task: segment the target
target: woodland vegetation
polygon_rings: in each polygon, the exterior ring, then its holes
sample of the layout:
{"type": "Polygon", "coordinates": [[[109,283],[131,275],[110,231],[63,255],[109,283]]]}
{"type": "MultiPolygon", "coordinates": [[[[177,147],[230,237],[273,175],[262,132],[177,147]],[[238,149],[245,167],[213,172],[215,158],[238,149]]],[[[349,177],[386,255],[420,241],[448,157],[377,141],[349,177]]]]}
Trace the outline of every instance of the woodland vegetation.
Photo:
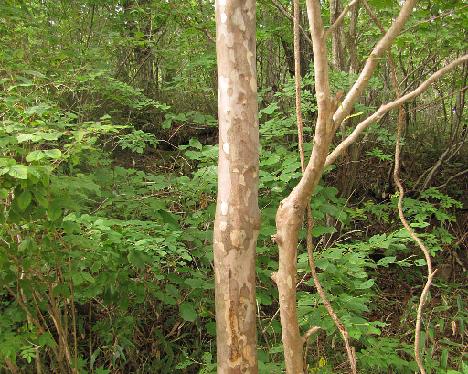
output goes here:
{"type": "Polygon", "coordinates": [[[466,350],[468,239],[468,132],[465,103],[468,75],[468,6],[464,0],[180,0],[0,0],[0,373],[284,373],[325,373],[468,374],[466,350]]]}

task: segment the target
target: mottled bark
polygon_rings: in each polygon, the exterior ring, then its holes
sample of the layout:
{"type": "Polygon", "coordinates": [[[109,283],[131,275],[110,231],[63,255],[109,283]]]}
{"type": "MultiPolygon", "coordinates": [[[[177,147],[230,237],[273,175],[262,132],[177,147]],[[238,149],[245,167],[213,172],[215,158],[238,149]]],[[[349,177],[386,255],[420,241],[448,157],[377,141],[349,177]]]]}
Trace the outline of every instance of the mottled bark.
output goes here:
{"type": "Polygon", "coordinates": [[[260,221],[258,202],[258,163],[259,139],[257,115],[257,95],[255,45],[255,0],[217,0],[216,4],[218,83],[219,150],[218,171],[218,195],[214,234],[214,251],[218,373],[257,373],[256,342],[255,260],[255,251],[260,221]]]}

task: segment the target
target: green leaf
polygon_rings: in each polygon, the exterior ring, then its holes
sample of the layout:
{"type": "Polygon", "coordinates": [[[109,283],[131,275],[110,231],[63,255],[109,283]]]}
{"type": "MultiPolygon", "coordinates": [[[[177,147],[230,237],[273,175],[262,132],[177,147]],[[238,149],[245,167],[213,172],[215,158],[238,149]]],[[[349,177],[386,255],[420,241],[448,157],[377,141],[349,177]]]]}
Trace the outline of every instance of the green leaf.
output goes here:
{"type": "Polygon", "coordinates": [[[264,113],[270,115],[274,113],[279,107],[277,103],[275,102],[274,102],[268,106],[260,111],[260,115],[264,113]]]}
{"type": "Polygon", "coordinates": [[[44,158],[45,157],[45,153],[41,150],[37,150],[32,152],[31,152],[27,155],[26,160],[26,161],[31,162],[40,160],[44,158]]]}
{"type": "Polygon", "coordinates": [[[40,134],[41,139],[47,140],[50,141],[58,140],[58,139],[62,134],[59,132],[52,132],[48,133],[44,133],[40,134]]]}
{"type": "Polygon", "coordinates": [[[396,258],[395,256],[390,256],[380,259],[377,263],[377,265],[381,266],[388,267],[388,265],[395,262],[396,258]]]}
{"type": "Polygon", "coordinates": [[[157,291],[154,293],[155,297],[156,297],[164,303],[168,305],[175,305],[177,304],[177,300],[173,297],[161,291],[157,291]]]}
{"type": "Polygon", "coordinates": [[[144,268],[147,258],[147,257],[144,252],[138,251],[131,251],[127,256],[128,261],[133,265],[138,268],[144,268]]]}
{"type": "Polygon", "coordinates": [[[195,138],[191,138],[189,141],[189,145],[199,150],[202,150],[202,144],[196,139],[195,138]]]}
{"type": "Polygon", "coordinates": [[[84,280],[91,284],[94,284],[95,282],[95,280],[90,273],[86,272],[82,272],[81,274],[83,279],[84,280]]]}
{"type": "Polygon", "coordinates": [[[446,369],[447,368],[449,352],[446,348],[442,350],[441,355],[440,361],[440,365],[442,369],[446,369]]]}
{"type": "Polygon", "coordinates": [[[189,278],[185,280],[184,283],[188,285],[193,289],[195,289],[202,288],[205,282],[202,280],[198,278],[189,278]]]}
{"type": "Polygon", "coordinates": [[[356,285],[356,289],[361,289],[361,290],[370,288],[374,285],[375,281],[372,279],[370,279],[365,282],[360,282],[357,284],[356,285]]]}
{"type": "Polygon", "coordinates": [[[27,175],[28,167],[24,165],[14,165],[9,168],[8,174],[13,177],[19,179],[27,179],[27,175]]]}
{"type": "Polygon", "coordinates": [[[61,157],[62,153],[59,149],[52,149],[44,151],[44,154],[48,157],[54,159],[59,159],[61,157]]]}
{"type": "Polygon", "coordinates": [[[30,191],[26,190],[19,194],[18,196],[16,200],[17,200],[17,203],[20,210],[23,211],[30,205],[32,199],[32,195],[30,191]]]}
{"type": "Polygon", "coordinates": [[[197,317],[197,313],[195,309],[191,303],[184,302],[186,303],[182,303],[179,307],[179,311],[181,316],[184,320],[191,322],[194,322],[197,317]]]}
{"type": "Polygon", "coordinates": [[[34,137],[34,135],[32,134],[18,134],[16,138],[19,144],[20,143],[21,143],[32,140],[34,137]]]}
{"type": "Polygon", "coordinates": [[[325,234],[331,234],[337,231],[336,230],[334,227],[320,226],[314,226],[312,232],[313,237],[319,237],[325,234]]]}
{"type": "Polygon", "coordinates": [[[50,221],[54,221],[58,219],[61,215],[62,212],[61,207],[59,202],[55,200],[53,200],[49,203],[48,210],[48,216],[50,221]]]}

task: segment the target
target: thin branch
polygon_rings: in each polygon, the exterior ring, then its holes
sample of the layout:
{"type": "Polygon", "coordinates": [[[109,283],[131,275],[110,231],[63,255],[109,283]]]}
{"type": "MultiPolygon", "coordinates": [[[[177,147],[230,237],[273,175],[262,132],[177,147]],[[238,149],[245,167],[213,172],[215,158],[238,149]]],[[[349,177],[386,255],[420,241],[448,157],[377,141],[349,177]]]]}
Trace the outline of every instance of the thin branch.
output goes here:
{"type": "MultiPolygon", "coordinates": [[[[350,367],[353,374],[357,374],[357,366],[356,361],[355,348],[350,345],[350,339],[348,331],[337,315],[328,299],[324,290],[318,278],[314,258],[314,249],[312,239],[312,235],[307,235],[307,248],[309,264],[316,289],[326,310],[341,334],[344,342],[350,367]]],[[[308,232],[312,233],[313,223],[311,209],[309,204],[307,211],[308,217],[308,232]]]]}
{"type": "Polygon", "coordinates": [[[321,330],[321,327],[317,326],[314,326],[307,330],[307,331],[303,336],[304,342],[306,342],[309,338],[320,330],[321,330]]]}
{"type": "Polygon", "coordinates": [[[437,187],[438,189],[446,187],[449,183],[451,181],[456,178],[463,176],[463,175],[468,173],[468,169],[466,169],[454,175],[447,179],[447,181],[443,184],[437,187]]]}
{"type": "MultiPolygon", "coordinates": [[[[284,7],[281,3],[276,0],[272,0],[272,3],[285,17],[294,22],[294,16],[292,16],[288,10],[284,8],[284,7]]],[[[307,31],[299,24],[299,28],[304,38],[311,46],[313,45],[312,41],[308,35],[307,31]]]]}
{"type": "MultiPolygon", "coordinates": [[[[429,252],[423,243],[416,234],[409,224],[404,215],[403,209],[404,189],[400,179],[401,135],[404,127],[405,119],[405,111],[401,102],[398,106],[398,111],[397,132],[395,150],[394,172],[393,175],[394,181],[399,193],[398,204],[398,212],[400,220],[402,224],[408,232],[412,239],[418,244],[426,259],[428,274],[428,279],[421,295],[417,313],[417,319],[415,329],[415,341],[414,346],[415,358],[421,374],[425,374],[425,370],[420,355],[420,336],[422,312],[432,280],[433,273],[431,259],[429,252]]],[[[390,52],[387,52],[387,59],[391,73],[391,83],[395,92],[396,98],[400,100],[401,94],[399,88],[395,64],[394,63],[390,52]]],[[[384,30],[378,19],[364,0],[365,6],[374,21],[383,33],[384,30]]]]}
{"type": "Polygon", "coordinates": [[[300,156],[302,173],[305,169],[305,162],[303,140],[303,129],[304,127],[302,114],[301,91],[301,86],[302,82],[301,75],[301,65],[299,27],[300,29],[300,7],[299,0],[293,0],[293,10],[294,14],[293,21],[293,35],[295,71],[295,106],[298,131],[298,144],[300,156]]]}
{"type": "Polygon", "coordinates": [[[364,7],[366,11],[370,17],[382,33],[385,34],[386,32],[386,31],[382,24],[376,15],[370,7],[367,1],[368,0],[361,0],[364,7]]]}
{"type": "Polygon", "coordinates": [[[337,18],[333,24],[325,31],[325,38],[327,38],[343,21],[346,15],[351,9],[351,8],[357,4],[358,0],[353,0],[348,4],[346,5],[342,12],[337,18]]]}
{"type": "MultiPolygon", "coordinates": [[[[325,38],[325,33],[323,27],[320,10],[320,4],[318,0],[312,1],[308,0],[306,3],[314,50],[314,62],[315,84],[317,94],[318,114],[315,142],[321,137],[327,145],[333,134],[333,129],[330,129],[330,118],[333,110],[330,95],[327,54],[325,38]]],[[[346,328],[337,315],[327,297],[317,275],[314,258],[314,248],[312,236],[312,230],[314,225],[309,196],[307,199],[307,227],[306,244],[309,262],[313,280],[318,294],[329,315],[340,332],[344,341],[350,367],[353,374],[357,373],[355,351],[349,342],[349,335],[346,328]]],[[[303,338],[305,343],[309,336],[317,329],[313,327],[307,331],[303,338]]],[[[303,164],[304,155],[301,153],[302,170],[304,175],[306,171],[303,164]]],[[[315,146],[311,157],[311,161],[317,160],[314,156],[315,146]]],[[[296,81],[300,73],[300,69],[296,71],[296,81]]],[[[303,131],[300,126],[298,120],[298,131],[303,131]]],[[[303,154],[303,145],[298,148],[303,154]]],[[[300,64],[296,57],[296,67],[300,64]]],[[[300,84],[298,91],[296,82],[296,93],[300,91],[300,84]]],[[[298,7],[298,0],[295,1],[298,7]]]]}
{"type": "Polygon", "coordinates": [[[420,190],[425,190],[429,185],[432,179],[438,170],[442,165],[444,162],[448,162],[459,152],[463,145],[464,145],[465,141],[463,141],[458,144],[454,144],[447,149],[439,158],[432,168],[431,169],[424,182],[420,190]]]}
{"type": "MultiPolygon", "coordinates": [[[[309,203],[307,206],[307,224],[306,243],[309,262],[314,283],[318,293],[328,313],[336,325],[342,335],[344,340],[349,362],[353,373],[356,373],[356,361],[354,348],[349,345],[349,335],[345,327],[336,314],[327,298],[324,290],[318,278],[314,261],[314,249],[312,237],[313,221],[312,211],[309,203]]],[[[296,111],[299,143],[299,151],[300,155],[302,172],[304,173],[305,169],[303,139],[303,123],[301,107],[301,86],[300,63],[300,55],[299,32],[298,24],[299,20],[299,0],[294,0],[294,40],[295,74],[296,111]]],[[[313,326],[302,336],[303,344],[307,342],[308,338],[318,331],[321,327],[313,326]]]]}
{"type": "Polygon", "coordinates": [[[386,33],[374,48],[367,59],[364,67],[356,81],[349,91],[341,104],[337,109],[333,117],[335,124],[335,128],[338,128],[341,123],[351,112],[355,103],[367,86],[369,80],[378,64],[378,60],[382,55],[390,46],[401,31],[412,12],[417,0],[407,0],[400,9],[400,13],[386,33]]]}
{"type": "Polygon", "coordinates": [[[437,80],[445,74],[452,70],[459,65],[467,61],[468,61],[468,55],[464,55],[434,73],[417,88],[394,101],[382,105],[378,110],[363,121],[358,124],[352,133],[335,148],[328,156],[325,163],[325,167],[333,164],[339,155],[346,150],[348,146],[355,142],[360,134],[371,124],[379,120],[386,113],[407,101],[412,99],[418,96],[425,91],[437,80]]]}
{"type": "Polygon", "coordinates": [[[416,242],[423,253],[426,261],[428,276],[426,283],[420,296],[417,314],[415,330],[415,338],[414,347],[415,359],[418,365],[421,374],[426,374],[420,354],[421,321],[423,308],[426,301],[435,271],[432,270],[432,266],[431,257],[429,251],[422,241],[417,235],[411,227],[404,215],[403,209],[404,189],[399,177],[400,159],[400,142],[404,119],[404,113],[400,103],[400,113],[398,123],[395,153],[395,158],[394,181],[397,187],[399,193],[398,202],[398,211],[400,220],[402,224],[408,232],[411,238],[416,242]]]}
{"type": "Polygon", "coordinates": [[[466,4],[457,9],[450,9],[450,10],[440,14],[436,16],[433,16],[428,19],[423,20],[418,22],[402,31],[402,33],[404,33],[416,28],[420,25],[426,23],[432,22],[437,19],[444,17],[448,15],[454,15],[454,13],[458,10],[462,10],[467,7],[468,7],[468,4],[466,4]]]}

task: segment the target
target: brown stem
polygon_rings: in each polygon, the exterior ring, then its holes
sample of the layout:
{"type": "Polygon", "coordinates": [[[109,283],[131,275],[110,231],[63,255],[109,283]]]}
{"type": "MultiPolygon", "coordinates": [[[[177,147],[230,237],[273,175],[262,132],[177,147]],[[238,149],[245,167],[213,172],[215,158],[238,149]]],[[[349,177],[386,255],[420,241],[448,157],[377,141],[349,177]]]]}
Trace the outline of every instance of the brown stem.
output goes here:
{"type": "MultiPolygon", "coordinates": [[[[404,189],[399,176],[400,154],[400,141],[403,118],[400,114],[398,123],[396,147],[395,148],[395,158],[394,181],[398,189],[399,194],[398,203],[398,211],[400,220],[402,224],[408,232],[411,238],[416,242],[423,253],[426,260],[428,277],[419,300],[415,330],[415,337],[414,348],[415,358],[421,374],[426,374],[420,354],[420,345],[421,321],[423,308],[426,301],[435,271],[432,270],[432,264],[430,254],[427,248],[411,227],[404,215],[403,209],[404,189]]],[[[404,113],[402,109],[399,113],[404,113]]]]}
{"type": "MultiPolygon", "coordinates": [[[[284,7],[280,2],[276,0],[272,0],[273,5],[286,17],[291,20],[294,21],[294,16],[292,16],[288,10],[284,8],[284,7]]],[[[306,30],[299,24],[299,29],[301,33],[302,33],[305,40],[312,46],[312,41],[308,35],[306,30]]]]}
{"type": "MultiPolygon", "coordinates": [[[[355,350],[350,344],[349,339],[350,341],[349,334],[346,328],[337,315],[328,299],[324,290],[319,280],[316,269],[314,258],[314,248],[311,234],[307,236],[307,248],[309,264],[316,289],[329,315],[340,332],[344,342],[350,367],[353,374],[357,374],[357,368],[355,350]]],[[[311,233],[313,228],[313,221],[311,208],[308,205],[307,212],[307,221],[308,233],[311,233]]]]}
{"type": "MultiPolygon", "coordinates": [[[[353,373],[356,373],[356,360],[354,350],[349,343],[349,336],[346,329],[337,316],[327,298],[324,290],[319,280],[317,275],[314,261],[312,232],[313,226],[313,217],[309,202],[306,209],[307,218],[307,237],[306,244],[312,276],[318,293],[328,313],[336,325],[343,337],[348,355],[348,359],[353,373]]],[[[294,0],[294,40],[295,62],[295,82],[296,104],[296,110],[300,155],[302,172],[304,173],[305,169],[303,139],[303,124],[301,106],[301,85],[299,43],[299,34],[297,25],[299,21],[299,0],[294,0]]],[[[321,327],[314,326],[307,331],[302,338],[304,342],[321,327]]],[[[353,1],[347,7],[348,9],[357,2],[353,1]]]]}
{"type": "Polygon", "coordinates": [[[347,4],[341,13],[336,19],[332,25],[325,31],[325,37],[328,37],[343,21],[346,15],[351,8],[357,4],[358,0],[353,0],[348,4],[347,4]]]}

